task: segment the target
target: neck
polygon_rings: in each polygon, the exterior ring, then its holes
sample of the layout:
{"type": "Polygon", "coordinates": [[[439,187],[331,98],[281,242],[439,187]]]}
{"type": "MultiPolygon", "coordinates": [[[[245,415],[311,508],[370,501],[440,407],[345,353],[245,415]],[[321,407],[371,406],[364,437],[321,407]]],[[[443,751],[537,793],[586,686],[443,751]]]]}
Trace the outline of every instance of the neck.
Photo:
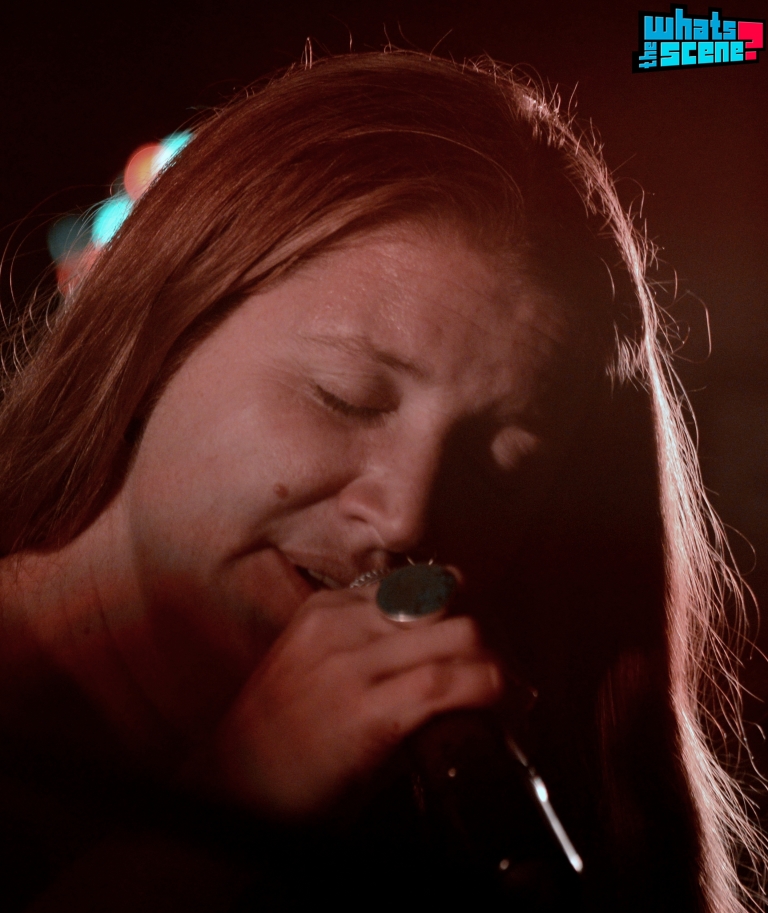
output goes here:
{"type": "MultiPolygon", "coordinates": [[[[68,711],[78,718],[78,727],[89,718],[93,729],[106,730],[117,744],[137,756],[156,755],[159,743],[168,743],[169,728],[133,674],[125,656],[126,632],[141,630],[144,611],[123,534],[125,527],[118,500],[75,540],[56,550],[20,552],[0,560],[0,610],[2,675],[0,682],[4,722],[14,728],[14,720],[35,719],[34,741],[46,742],[46,714],[29,717],[28,706],[57,706],[62,692],[68,693],[68,711]]],[[[65,720],[49,720],[50,725],[66,730],[65,720]]]]}

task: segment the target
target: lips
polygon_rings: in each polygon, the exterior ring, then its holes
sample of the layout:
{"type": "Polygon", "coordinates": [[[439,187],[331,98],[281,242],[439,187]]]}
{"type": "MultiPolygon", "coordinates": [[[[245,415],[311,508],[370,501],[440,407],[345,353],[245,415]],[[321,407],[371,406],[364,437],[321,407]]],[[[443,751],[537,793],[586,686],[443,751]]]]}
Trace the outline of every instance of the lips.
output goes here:
{"type": "Polygon", "coordinates": [[[298,565],[294,565],[299,574],[312,586],[316,589],[341,589],[345,587],[345,584],[339,582],[333,578],[318,571],[298,565]]]}
{"type": "Polygon", "coordinates": [[[379,579],[389,573],[391,569],[351,567],[329,556],[287,551],[282,555],[293,567],[298,576],[315,591],[322,589],[338,590],[348,588],[353,585],[363,585],[363,579],[367,583],[379,579]]]}

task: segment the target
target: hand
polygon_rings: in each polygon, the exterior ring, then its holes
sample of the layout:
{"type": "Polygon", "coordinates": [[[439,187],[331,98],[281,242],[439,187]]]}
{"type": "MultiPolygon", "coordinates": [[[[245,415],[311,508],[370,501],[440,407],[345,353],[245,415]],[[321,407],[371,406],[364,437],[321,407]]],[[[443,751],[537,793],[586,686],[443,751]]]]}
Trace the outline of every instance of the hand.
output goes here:
{"type": "Polygon", "coordinates": [[[404,738],[436,714],[453,709],[480,707],[493,703],[502,693],[502,677],[497,664],[483,648],[474,622],[464,615],[404,630],[383,618],[375,603],[375,586],[351,590],[323,590],[312,595],[284,630],[246,684],[220,728],[217,746],[218,765],[229,792],[255,809],[281,820],[303,820],[323,812],[351,786],[369,776],[404,738]]]}

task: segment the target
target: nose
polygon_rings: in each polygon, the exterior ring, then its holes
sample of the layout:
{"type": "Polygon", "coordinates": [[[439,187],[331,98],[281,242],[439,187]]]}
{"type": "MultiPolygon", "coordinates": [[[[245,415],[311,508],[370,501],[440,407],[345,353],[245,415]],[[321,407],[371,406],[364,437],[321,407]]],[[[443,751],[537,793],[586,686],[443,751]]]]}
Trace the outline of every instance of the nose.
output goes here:
{"type": "Polygon", "coordinates": [[[444,446],[440,436],[425,432],[415,434],[411,440],[398,439],[371,456],[357,477],[348,483],[339,496],[340,506],[345,520],[363,525],[372,546],[396,553],[412,553],[424,546],[429,532],[429,517],[438,475],[441,468],[444,446]]]}

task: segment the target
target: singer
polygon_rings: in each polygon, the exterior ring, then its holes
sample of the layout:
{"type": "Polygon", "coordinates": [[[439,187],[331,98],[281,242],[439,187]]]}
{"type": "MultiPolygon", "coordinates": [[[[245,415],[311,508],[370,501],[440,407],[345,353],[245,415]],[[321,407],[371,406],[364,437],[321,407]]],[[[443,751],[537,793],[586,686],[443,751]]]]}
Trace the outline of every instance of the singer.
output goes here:
{"type": "Polygon", "coordinates": [[[706,501],[646,268],[651,254],[620,203],[599,151],[538,87],[488,62],[465,66],[415,53],[345,55],[295,69],[201,121],[188,145],[147,190],[118,233],[40,322],[15,329],[26,341],[0,407],[0,564],[2,777],[10,799],[2,827],[13,834],[7,910],[129,909],[113,900],[147,881],[142,910],[294,909],[325,898],[343,909],[399,885],[400,865],[434,909],[483,889],[429,850],[421,867],[418,799],[377,829],[376,818],[414,734],[443,713],[476,710],[510,728],[546,782],[552,803],[582,860],[585,910],[741,913],[751,908],[746,862],[764,853],[717,733],[738,730],[738,704],[723,618],[740,608],[739,583],[723,556],[721,529],[706,501]],[[458,582],[447,615],[410,626],[394,623],[376,603],[380,578],[411,563],[447,566],[458,582]]]}

